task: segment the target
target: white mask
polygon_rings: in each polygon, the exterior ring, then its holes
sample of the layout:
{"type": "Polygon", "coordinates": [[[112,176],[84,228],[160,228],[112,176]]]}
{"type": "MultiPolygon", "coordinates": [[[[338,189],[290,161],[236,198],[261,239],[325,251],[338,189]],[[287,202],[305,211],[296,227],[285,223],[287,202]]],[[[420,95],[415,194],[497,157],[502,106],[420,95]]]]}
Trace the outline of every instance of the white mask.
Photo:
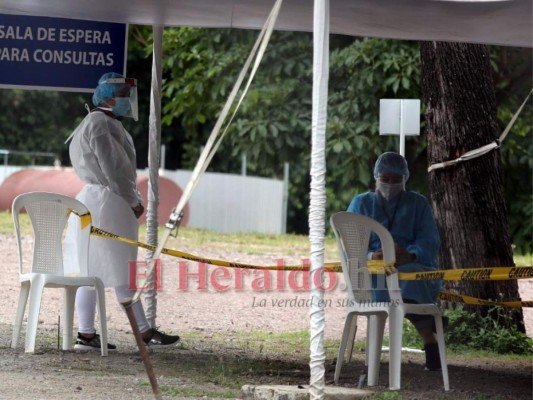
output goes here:
{"type": "Polygon", "coordinates": [[[379,179],[376,183],[376,188],[380,193],[386,200],[390,200],[397,196],[400,193],[405,190],[405,184],[404,182],[392,184],[380,182],[379,179]]]}

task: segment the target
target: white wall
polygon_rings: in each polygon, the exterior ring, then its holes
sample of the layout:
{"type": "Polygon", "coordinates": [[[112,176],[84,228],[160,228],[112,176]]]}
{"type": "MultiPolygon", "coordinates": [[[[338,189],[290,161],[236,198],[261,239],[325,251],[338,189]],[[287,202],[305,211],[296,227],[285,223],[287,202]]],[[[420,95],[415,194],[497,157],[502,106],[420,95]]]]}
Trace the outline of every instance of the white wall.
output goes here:
{"type": "MultiPolygon", "coordinates": [[[[190,215],[188,226],[191,227],[207,229],[219,232],[253,232],[275,234],[282,233],[283,225],[283,194],[284,188],[283,181],[256,177],[217,173],[204,173],[200,179],[189,201],[190,215]]],[[[164,176],[176,182],[184,191],[192,172],[183,170],[171,171],[165,170],[164,176]]],[[[147,174],[144,170],[141,174],[147,174]]]]}
{"type": "MultiPolygon", "coordinates": [[[[252,232],[274,234],[278,234],[283,232],[284,223],[283,218],[285,206],[283,200],[284,186],[283,181],[264,178],[218,173],[204,173],[200,179],[189,202],[190,215],[187,226],[227,233],[234,232],[252,232]]],[[[161,173],[166,177],[175,181],[184,191],[191,174],[190,171],[178,170],[174,171],[166,170],[161,173]]],[[[27,167],[11,166],[0,166],[0,183],[12,173],[27,167]]],[[[138,170],[138,176],[148,175],[148,170],[138,170]]]]}
{"type": "MultiPolygon", "coordinates": [[[[8,176],[17,171],[25,168],[29,168],[30,167],[12,166],[0,166],[0,185],[2,184],[3,180],[7,178],[8,176]]],[[[37,168],[39,167],[34,167],[37,168]]]]}

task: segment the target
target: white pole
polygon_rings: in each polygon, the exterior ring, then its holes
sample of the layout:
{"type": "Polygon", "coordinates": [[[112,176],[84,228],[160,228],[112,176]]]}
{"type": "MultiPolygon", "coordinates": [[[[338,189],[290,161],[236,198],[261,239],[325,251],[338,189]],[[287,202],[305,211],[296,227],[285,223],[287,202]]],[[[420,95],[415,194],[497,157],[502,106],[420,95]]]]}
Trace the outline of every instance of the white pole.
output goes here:
{"type": "Polygon", "coordinates": [[[310,379],[309,392],[311,400],[324,399],[325,379],[325,361],[324,334],[325,316],[323,294],[321,287],[324,262],[325,234],[325,215],[326,199],[325,180],[326,176],[325,139],[327,116],[328,83],[329,75],[329,0],[315,0],[314,7],[314,16],[313,39],[314,44],[313,63],[312,128],[310,206],[309,214],[310,268],[311,301],[310,312],[310,379]]]}
{"type": "Polygon", "coordinates": [[[283,190],[282,213],[282,232],[284,235],[287,231],[287,221],[288,209],[289,187],[289,162],[284,162],[284,169],[283,190]]]}
{"type": "Polygon", "coordinates": [[[241,157],[241,174],[242,176],[246,176],[247,174],[247,158],[246,154],[243,153],[241,157]]]}
{"type": "Polygon", "coordinates": [[[405,134],[403,125],[404,109],[404,99],[400,100],[400,154],[405,157],[405,134]]]}
{"type": "MultiPolygon", "coordinates": [[[[148,202],[147,208],[146,227],[147,243],[157,248],[158,243],[158,232],[159,178],[159,169],[160,165],[159,156],[161,136],[161,95],[162,73],[162,50],[163,26],[157,26],[153,25],[153,53],[152,76],[150,106],[149,129],[149,157],[148,161],[149,167],[148,202]]],[[[157,304],[156,289],[152,284],[152,289],[145,291],[145,307],[146,317],[152,327],[156,325],[157,304]]],[[[149,266],[154,253],[149,251],[146,255],[146,261],[149,266]]],[[[153,282],[153,274],[148,282],[150,286],[153,282]]]]}
{"type": "Polygon", "coordinates": [[[166,162],[165,158],[166,156],[166,145],[164,144],[161,145],[160,158],[160,170],[163,171],[165,170],[165,166],[166,162]]]}

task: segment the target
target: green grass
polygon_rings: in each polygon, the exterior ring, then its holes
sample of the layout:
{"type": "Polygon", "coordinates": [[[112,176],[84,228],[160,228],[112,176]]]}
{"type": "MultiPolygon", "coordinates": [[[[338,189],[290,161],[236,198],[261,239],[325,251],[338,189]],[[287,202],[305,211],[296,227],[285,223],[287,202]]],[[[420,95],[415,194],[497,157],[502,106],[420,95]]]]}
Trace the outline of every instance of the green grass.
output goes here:
{"type": "Polygon", "coordinates": [[[533,254],[528,254],[530,255],[517,255],[513,256],[515,264],[520,267],[527,266],[532,266],[533,264],[533,254]]]}
{"type": "MultiPolygon", "coordinates": [[[[192,397],[196,398],[205,397],[211,398],[212,397],[216,398],[233,399],[239,394],[238,391],[227,389],[214,390],[206,389],[192,388],[182,387],[168,386],[164,385],[160,387],[162,393],[170,396],[177,397],[192,397]]],[[[149,387],[150,383],[147,382],[143,384],[149,387]]]]}
{"type": "MultiPolygon", "coordinates": [[[[178,351],[194,354],[188,357],[181,357],[181,353],[161,353],[153,356],[159,372],[164,376],[177,376],[195,384],[180,386],[161,380],[160,385],[163,394],[174,397],[205,397],[234,398],[238,396],[242,385],[260,380],[263,384],[284,382],[289,383],[300,383],[307,380],[310,334],[306,331],[276,333],[256,331],[227,334],[223,332],[211,334],[206,338],[205,332],[197,331],[182,332],[183,343],[178,351]]],[[[309,243],[307,235],[224,234],[189,228],[181,228],[177,238],[171,238],[166,247],[176,249],[188,248],[207,249],[211,252],[236,252],[246,255],[263,255],[309,257],[309,243]]],[[[502,355],[486,351],[462,349],[458,352],[448,347],[448,353],[457,360],[466,359],[486,360],[487,364],[530,361],[530,355],[502,355]]],[[[13,235],[13,227],[10,212],[0,212],[0,235],[13,235]]],[[[404,333],[404,346],[419,347],[419,337],[407,321],[404,333]]],[[[325,340],[326,363],[331,364],[337,355],[340,340],[325,340]]],[[[114,372],[99,362],[93,367],[80,363],[69,368],[92,371],[103,376],[114,372]]],[[[329,236],[326,240],[326,259],[337,260],[334,239],[329,236]]],[[[401,400],[401,395],[396,392],[383,392],[369,398],[375,400],[401,400]]],[[[528,266],[533,264],[533,255],[515,257],[516,266],[528,266]]],[[[29,233],[31,229],[27,216],[23,214],[21,220],[23,233],[29,233]]],[[[55,350],[57,340],[55,333],[51,333],[45,340],[55,350]]],[[[366,346],[364,341],[358,341],[353,349],[357,353],[366,346]]],[[[477,400],[496,400],[497,398],[478,395],[477,400]]],[[[140,230],[141,241],[145,240],[145,225],[140,230]]],[[[148,385],[148,381],[141,381],[141,385],[148,385]]],[[[57,367],[63,366],[57,361],[57,367]]]]}
{"type": "Polygon", "coordinates": [[[402,397],[400,393],[395,391],[392,391],[388,392],[378,393],[376,394],[371,396],[364,400],[402,400],[402,397]]]}
{"type": "MultiPolygon", "coordinates": [[[[12,215],[10,212],[5,211],[0,213],[0,234],[9,234],[14,235],[14,228],[13,224],[12,215]]],[[[31,233],[31,226],[30,221],[26,214],[22,214],[20,220],[21,231],[23,234],[27,234],[31,233]]]]}
{"type": "MultiPolygon", "coordinates": [[[[283,248],[285,253],[290,256],[304,256],[309,253],[309,240],[307,236],[286,234],[282,235],[272,235],[252,233],[243,234],[233,233],[218,233],[205,230],[190,228],[180,228],[178,237],[169,239],[169,245],[183,243],[193,247],[208,247],[217,249],[226,249],[230,248],[244,254],[251,254],[256,255],[271,254],[283,248]]],[[[144,225],[141,229],[141,237],[145,237],[144,225]]],[[[334,245],[333,239],[330,244],[334,245]]]]}
{"type": "MultiPolygon", "coordinates": [[[[177,238],[170,237],[165,247],[172,249],[181,250],[185,247],[189,248],[208,249],[210,253],[216,253],[222,251],[238,252],[244,256],[248,255],[271,256],[279,258],[290,257],[309,258],[310,245],[308,236],[291,234],[273,235],[250,233],[220,233],[199,229],[183,227],[179,231],[177,238]]],[[[14,231],[11,213],[7,212],[0,212],[0,234],[13,235],[14,231]]],[[[329,236],[326,240],[326,259],[335,261],[338,257],[335,241],[329,236]]],[[[29,219],[26,214],[21,214],[20,221],[22,234],[31,234],[31,227],[29,219]]],[[[140,241],[146,242],[146,225],[141,225],[139,233],[140,241]]],[[[160,228],[159,236],[160,238],[165,228],[160,228]]],[[[196,255],[208,257],[210,255],[198,254],[196,255]]]]}
{"type": "MultiPolygon", "coordinates": [[[[207,340],[201,332],[184,332],[182,336],[184,340],[191,347],[197,346],[200,341],[204,350],[215,352],[220,348],[228,349],[255,359],[274,360],[281,356],[286,364],[295,366],[300,363],[308,361],[310,337],[308,329],[303,331],[281,332],[276,333],[263,331],[237,332],[228,337],[225,333],[210,334],[207,340]]],[[[447,346],[447,352],[459,359],[469,359],[490,360],[504,362],[531,361],[531,354],[500,354],[490,351],[461,348],[456,350],[451,346],[447,346]]],[[[413,325],[405,320],[404,327],[404,333],[402,343],[403,347],[422,348],[422,343],[413,325]]],[[[325,340],[326,360],[332,360],[336,359],[341,338],[333,340],[325,340]]],[[[363,340],[357,340],[354,345],[354,354],[363,352],[367,343],[363,340]]],[[[388,347],[388,338],[385,334],[383,344],[388,347]]]]}
{"type": "MultiPolygon", "coordinates": [[[[187,350],[182,350],[195,355],[192,357],[179,355],[180,362],[176,364],[176,358],[175,354],[158,352],[157,356],[158,369],[162,375],[169,376],[174,373],[186,380],[190,380],[208,390],[218,390],[223,388],[233,392],[233,397],[237,397],[242,386],[251,382],[261,382],[261,384],[300,384],[308,380],[309,366],[309,331],[284,332],[276,333],[260,331],[251,332],[217,333],[210,333],[206,338],[205,333],[189,332],[182,332],[183,343],[187,343],[187,350]],[[165,368],[171,368],[172,372],[166,373],[165,368]]],[[[338,348],[338,341],[334,341],[335,345],[334,351],[328,352],[328,359],[334,359],[338,348]]],[[[219,393],[217,397],[225,397],[219,393]]]]}
{"type": "MultiPolygon", "coordinates": [[[[223,233],[215,232],[199,229],[185,227],[180,229],[177,238],[170,237],[165,247],[179,250],[184,247],[201,249],[204,248],[215,254],[229,251],[238,253],[244,256],[267,256],[285,259],[291,257],[300,260],[309,258],[310,248],[309,237],[304,235],[287,234],[271,235],[255,233],[223,233]]],[[[335,242],[332,237],[326,237],[325,255],[326,261],[333,261],[339,259],[335,242]]],[[[146,237],[145,226],[141,226],[140,237],[142,241],[146,237]]]]}
{"type": "MultiPolygon", "coordinates": [[[[209,340],[205,341],[201,332],[184,332],[182,335],[184,343],[194,343],[202,340],[202,347],[207,346],[207,349],[213,351],[220,347],[237,351],[243,353],[273,358],[283,353],[285,360],[290,361],[305,359],[309,353],[309,344],[310,340],[309,331],[304,330],[302,331],[280,332],[253,331],[251,332],[236,332],[229,336],[222,332],[209,334],[209,340]]],[[[339,343],[336,341],[331,345],[337,348],[339,343]]]]}
{"type": "MultiPolygon", "coordinates": [[[[187,331],[182,333],[183,345],[163,352],[157,351],[151,354],[152,363],[155,367],[161,392],[166,396],[180,398],[236,398],[240,396],[242,386],[251,383],[263,385],[277,384],[288,385],[307,384],[309,377],[309,333],[305,331],[274,333],[260,331],[207,334],[202,331],[187,331]]],[[[136,383],[146,388],[150,386],[141,366],[139,357],[136,352],[117,353],[110,357],[100,357],[98,353],[94,353],[80,356],[73,352],[64,353],[52,347],[49,352],[41,352],[43,356],[49,353],[48,368],[92,374],[104,378],[109,377],[113,378],[132,374],[132,367],[144,377],[136,383]]],[[[530,356],[511,356],[479,351],[459,352],[448,351],[449,360],[461,368],[461,363],[476,360],[477,364],[506,366],[509,371],[512,365],[530,365],[530,356]]],[[[400,400],[410,398],[420,390],[427,391],[423,388],[409,388],[409,380],[405,376],[403,392],[389,391],[386,387],[373,389],[377,392],[369,396],[367,400],[400,400]]],[[[499,396],[484,394],[481,388],[467,393],[442,393],[438,390],[431,392],[431,398],[444,400],[457,399],[499,400],[499,396]]],[[[326,341],[326,366],[331,376],[339,344],[338,340],[326,341]]],[[[359,341],[355,344],[354,362],[363,368],[364,356],[360,349],[364,348],[364,342],[359,341]]],[[[53,332],[48,332],[52,344],[53,332]]]]}
{"type": "MultiPolygon", "coordinates": [[[[307,382],[309,371],[309,333],[305,331],[275,333],[256,331],[234,333],[230,336],[220,333],[203,337],[201,333],[183,333],[184,340],[192,350],[194,357],[179,356],[181,362],[177,363],[175,355],[159,353],[157,361],[158,371],[164,376],[171,375],[164,372],[166,363],[180,379],[191,380],[202,389],[192,389],[189,393],[178,387],[161,382],[163,393],[176,396],[193,396],[234,397],[239,396],[239,388],[251,382],[264,385],[273,384],[295,385],[307,382]]],[[[528,365],[531,359],[529,355],[501,355],[484,351],[464,351],[456,352],[448,350],[448,357],[455,362],[471,362],[474,358],[479,364],[496,365],[528,365]]],[[[473,393],[462,395],[431,392],[432,399],[460,399],[499,400],[498,396],[473,393]]],[[[367,400],[401,400],[406,398],[403,393],[377,388],[377,393],[370,395],[367,400]]],[[[339,340],[329,340],[325,342],[326,354],[326,366],[332,366],[337,356],[339,340]]],[[[365,348],[365,341],[356,341],[354,348],[354,359],[356,363],[362,363],[365,357],[360,350],[365,348]]],[[[405,390],[409,391],[407,380],[405,380],[405,390]]],[[[421,361],[424,355],[419,355],[421,361]]]]}
{"type": "MultiPolygon", "coordinates": [[[[177,238],[170,237],[166,245],[167,248],[181,250],[185,247],[189,248],[208,249],[210,253],[216,253],[220,251],[231,251],[246,255],[272,256],[280,258],[287,257],[309,258],[310,245],[308,236],[290,234],[274,235],[247,233],[220,233],[199,229],[183,227],[179,231],[177,238]]],[[[10,212],[0,212],[0,234],[14,234],[13,224],[10,212]]],[[[326,261],[338,260],[338,255],[334,238],[327,236],[325,255],[326,261]]],[[[517,266],[533,266],[533,254],[528,255],[514,255],[514,261],[517,266]]],[[[22,234],[28,234],[32,231],[28,216],[22,214],[20,220],[22,234]]],[[[146,225],[141,225],[139,236],[141,241],[146,241],[146,225]]],[[[160,228],[160,237],[165,228],[160,228]]],[[[196,254],[202,256],[204,254],[196,254]]]]}

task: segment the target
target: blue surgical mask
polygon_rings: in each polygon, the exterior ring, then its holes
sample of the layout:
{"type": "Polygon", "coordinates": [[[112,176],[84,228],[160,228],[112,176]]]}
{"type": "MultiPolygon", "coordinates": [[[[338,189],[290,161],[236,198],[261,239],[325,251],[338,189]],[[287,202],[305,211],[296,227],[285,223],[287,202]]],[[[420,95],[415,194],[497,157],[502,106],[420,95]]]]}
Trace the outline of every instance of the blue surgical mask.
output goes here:
{"type": "Polygon", "coordinates": [[[113,113],[113,114],[119,117],[123,117],[128,115],[130,113],[131,109],[129,98],[125,97],[118,97],[116,98],[115,99],[115,105],[110,107],[113,113]]]}
{"type": "Polygon", "coordinates": [[[397,183],[391,184],[382,182],[378,180],[376,183],[376,188],[380,193],[386,200],[390,200],[394,198],[403,191],[405,191],[405,183],[397,183]]]}

